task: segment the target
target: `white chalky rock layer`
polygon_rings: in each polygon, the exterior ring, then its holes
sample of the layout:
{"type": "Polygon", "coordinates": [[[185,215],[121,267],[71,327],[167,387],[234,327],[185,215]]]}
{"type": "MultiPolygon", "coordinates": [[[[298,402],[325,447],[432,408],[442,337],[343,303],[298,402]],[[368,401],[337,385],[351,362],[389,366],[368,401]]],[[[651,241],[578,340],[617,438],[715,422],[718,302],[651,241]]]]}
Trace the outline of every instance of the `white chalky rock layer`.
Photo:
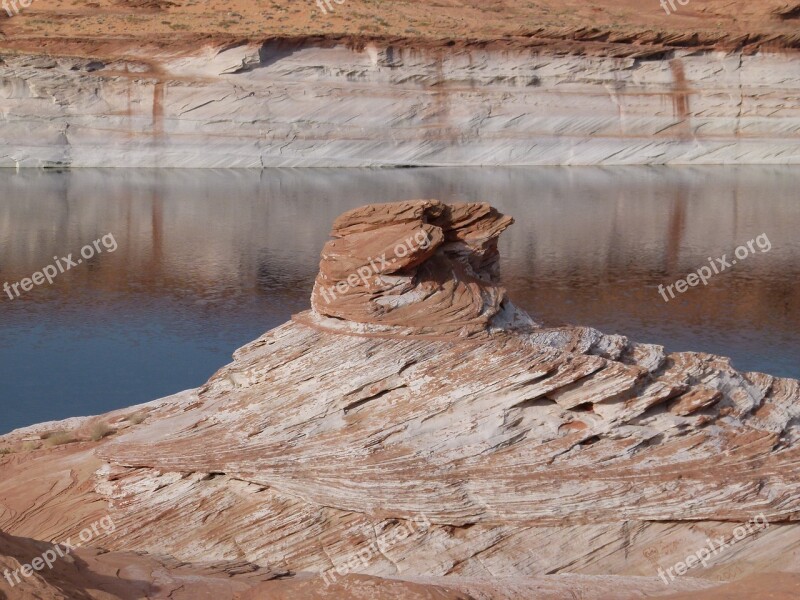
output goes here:
{"type": "Polygon", "coordinates": [[[555,55],[542,50],[430,49],[367,46],[361,49],[310,42],[278,42],[220,50],[205,47],[192,56],[149,55],[108,62],[87,59],[5,56],[0,63],[0,167],[68,166],[221,167],[449,165],[512,165],[800,163],[800,61],[790,54],[752,54],[680,50],[664,59],[555,55]]]}

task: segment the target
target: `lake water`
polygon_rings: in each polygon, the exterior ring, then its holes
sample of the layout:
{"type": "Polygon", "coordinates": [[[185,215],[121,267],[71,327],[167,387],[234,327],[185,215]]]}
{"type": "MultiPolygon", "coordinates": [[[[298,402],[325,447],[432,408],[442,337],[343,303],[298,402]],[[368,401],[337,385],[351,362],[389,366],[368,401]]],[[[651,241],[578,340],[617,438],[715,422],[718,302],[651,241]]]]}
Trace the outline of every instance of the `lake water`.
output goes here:
{"type": "Polygon", "coordinates": [[[235,171],[150,170],[0,171],[0,284],[17,282],[70,253],[79,258],[81,248],[110,233],[117,247],[113,253],[99,243],[91,258],[13,300],[0,291],[0,432],[41,421],[105,412],[201,385],[242,345],[307,307],[320,251],[335,216],[363,203],[434,197],[444,201],[489,201],[517,220],[501,240],[503,278],[513,300],[543,322],[589,325],[676,350],[698,350],[731,356],[737,368],[800,378],[800,170],[795,167],[559,168],[350,169],[235,171]],[[731,260],[735,248],[765,233],[772,249],[754,253],[702,284],[665,303],[658,290],[724,254],[731,260]]]}

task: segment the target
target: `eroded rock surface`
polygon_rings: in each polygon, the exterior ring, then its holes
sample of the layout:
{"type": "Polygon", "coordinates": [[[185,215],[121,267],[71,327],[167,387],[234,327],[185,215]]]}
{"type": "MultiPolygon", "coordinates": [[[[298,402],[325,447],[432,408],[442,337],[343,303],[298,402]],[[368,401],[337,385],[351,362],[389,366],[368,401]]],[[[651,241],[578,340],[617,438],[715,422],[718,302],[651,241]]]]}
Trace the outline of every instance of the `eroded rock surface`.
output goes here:
{"type": "Polygon", "coordinates": [[[612,45],[611,54],[595,52],[606,44],[575,41],[592,29],[568,33],[569,49],[554,41],[523,39],[530,47],[462,43],[431,48],[424,44],[311,39],[219,44],[197,41],[190,54],[165,48],[145,49],[136,43],[115,50],[91,48],[76,55],[57,47],[46,56],[14,53],[0,59],[0,167],[168,167],[217,168],[403,166],[693,164],[797,164],[800,160],[797,51],[776,52],[700,46],[690,31],[671,40],[676,46],[663,46],[661,33],[612,45]]]}
{"type": "Polygon", "coordinates": [[[31,564],[46,553],[56,554],[53,544],[5,534],[0,531],[0,598],[11,600],[138,600],[144,598],[179,600],[232,600],[272,576],[251,568],[235,570],[232,564],[225,565],[213,564],[190,566],[168,557],[127,552],[108,552],[89,547],[77,549],[69,553],[62,547],[65,557],[52,561],[52,570],[46,566],[38,571],[31,568],[31,564]],[[14,575],[25,565],[33,572],[27,577],[14,575]]]}
{"type": "MultiPolygon", "coordinates": [[[[497,242],[499,235],[514,222],[485,203],[445,205],[433,199],[362,207],[348,212],[335,221],[331,235],[334,239],[325,246],[312,298],[313,315],[343,320],[345,325],[357,324],[390,327],[385,331],[396,334],[402,329],[413,335],[453,334],[463,337],[484,334],[490,329],[509,328],[512,323],[533,325],[532,321],[520,312],[507,300],[505,290],[499,286],[499,256],[497,242]]],[[[378,331],[361,327],[359,331],[378,331]]]]}
{"type": "MultiPolygon", "coordinates": [[[[324,251],[310,309],[237,351],[232,361],[199,389],[103,417],[120,432],[96,442],[86,440],[61,448],[22,449],[22,443],[58,424],[29,428],[0,438],[16,452],[0,459],[0,527],[12,534],[46,539],[73,532],[105,510],[115,519],[117,532],[104,542],[109,550],[144,552],[192,563],[246,564],[275,576],[317,576],[302,589],[323,599],[333,586],[361,586],[345,576],[354,573],[437,586],[476,598],[609,597],[602,590],[613,588],[616,599],[701,591],[719,582],[769,571],[798,572],[796,521],[800,507],[799,449],[800,381],[735,371],[726,358],[694,352],[666,353],[663,348],[584,327],[545,328],[513,307],[500,286],[496,241],[511,220],[485,204],[444,205],[431,199],[357,208],[338,219],[324,251]],[[706,545],[708,538],[731,540],[736,527],[758,516],[770,526],[755,528],[685,576],[664,583],[659,574],[706,545]],[[385,253],[389,265],[351,283],[329,303],[322,298],[325,286],[336,286],[385,253]],[[395,248],[422,230],[428,243],[399,254],[395,248]]],[[[74,420],[69,427],[85,431],[95,418],[74,420]]]]}

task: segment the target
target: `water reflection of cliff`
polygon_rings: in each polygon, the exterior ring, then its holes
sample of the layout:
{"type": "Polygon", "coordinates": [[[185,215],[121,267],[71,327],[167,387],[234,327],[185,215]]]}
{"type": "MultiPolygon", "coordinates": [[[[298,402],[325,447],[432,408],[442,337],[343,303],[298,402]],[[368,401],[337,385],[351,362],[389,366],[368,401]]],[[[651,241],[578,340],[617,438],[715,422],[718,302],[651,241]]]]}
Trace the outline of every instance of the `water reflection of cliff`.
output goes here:
{"type": "MultiPolygon", "coordinates": [[[[0,280],[17,281],[52,261],[52,256],[78,251],[83,244],[112,231],[120,246],[114,255],[102,256],[58,279],[52,289],[29,292],[25,302],[61,301],[93,289],[167,299],[189,312],[222,303],[231,309],[260,295],[270,301],[284,299],[294,307],[304,307],[317,268],[318,254],[333,219],[347,208],[364,203],[433,196],[442,200],[490,200],[518,221],[502,240],[504,278],[517,302],[546,320],[579,322],[635,334],[649,331],[674,337],[674,330],[739,327],[756,332],[800,331],[800,204],[796,200],[800,174],[786,168],[714,168],[446,169],[377,171],[369,170],[176,171],[116,170],[0,172],[0,280]],[[774,245],[770,254],[758,254],[716,278],[705,288],[694,288],[666,306],[654,289],[660,283],[668,283],[765,231],[774,245]]],[[[9,303],[0,303],[0,312],[13,311],[9,303]]]]}

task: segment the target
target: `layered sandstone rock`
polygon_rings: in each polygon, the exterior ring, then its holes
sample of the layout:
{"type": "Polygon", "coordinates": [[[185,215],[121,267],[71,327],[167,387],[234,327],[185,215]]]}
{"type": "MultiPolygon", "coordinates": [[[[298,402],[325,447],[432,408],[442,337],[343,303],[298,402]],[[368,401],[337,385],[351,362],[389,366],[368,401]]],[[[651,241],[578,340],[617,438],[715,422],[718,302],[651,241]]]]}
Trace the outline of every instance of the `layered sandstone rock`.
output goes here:
{"type": "Polygon", "coordinates": [[[247,167],[284,166],[796,163],[800,161],[798,101],[798,8],[796,0],[750,0],[732,8],[729,0],[653,1],[646,8],[634,0],[567,1],[451,0],[444,2],[348,0],[315,0],[300,5],[292,0],[229,0],[198,5],[190,0],[96,0],[90,3],[40,1],[24,7],[14,0],[0,14],[0,166],[50,166],[247,167]]]}
{"type": "Polygon", "coordinates": [[[463,337],[485,334],[491,329],[507,329],[514,325],[533,325],[532,321],[514,307],[499,284],[498,236],[514,221],[486,204],[445,205],[435,200],[423,200],[363,207],[345,213],[333,224],[332,239],[323,249],[320,270],[311,299],[314,318],[327,317],[342,320],[344,326],[369,325],[355,330],[376,331],[380,328],[394,334],[404,330],[413,335],[454,334],[463,337]]]}
{"type": "Polygon", "coordinates": [[[59,448],[21,449],[24,441],[66,425],[48,424],[13,433],[0,439],[16,451],[0,459],[0,528],[12,534],[46,540],[74,532],[107,512],[118,526],[103,546],[113,551],[138,551],[196,564],[245,565],[267,578],[297,576],[295,581],[263,584],[320,598],[372,586],[374,581],[346,577],[355,573],[432,586],[429,597],[556,598],[575,592],[589,598],[633,598],[694,591],[767,570],[797,572],[800,564],[792,551],[800,534],[793,523],[800,511],[798,459],[800,381],[735,371],[726,358],[692,352],[666,353],[663,348],[583,327],[544,328],[513,307],[499,285],[496,239],[512,221],[485,204],[444,205],[431,199],[359,208],[337,219],[322,258],[311,309],[237,351],[232,361],[200,388],[101,418],[119,432],[95,443],[84,435],[98,418],[70,422],[82,441],[59,448]],[[682,578],[664,573],[707,544],[708,538],[723,539],[727,546],[682,578]],[[427,242],[398,253],[395,248],[421,232],[427,242]],[[330,303],[324,301],[323,288],[348,283],[330,303]],[[380,268],[351,279],[379,256],[380,268]],[[744,538],[731,542],[736,527],[749,522],[744,538]]]}
{"type": "Polygon", "coordinates": [[[555,43],[536,43],[529,47],[459,44],[436,47],[390,41],[356,42],[312,39],[215,45],[198,43],[190,53],[161,48],[142,50],[138,45],[102,52],[92,48],[78,54],[14,54],[0,57],[0,167],[201,167],[216,168],[492,165],[751,164],[792,164],[800,161],[800,109],[795,99],[800,88],[796,51],[779,52],[687,47],[693,42],[678,40],[673,48],[644,42],[619,44],[598,55],[591,41],[565,50],[555,43]]]}
{"type": "Polygon", "coordinates": [[[146,556],[133,552],[110,552],[88,547],[69,552],[62,546],[63,556],[51,561],[52,569],[46,563],[38,571],[30,565],[40,566],[46,554],[49,558],[57,554],[53,544],[0,533],[0,598],[14,600],[138,600],[144,598],[168,598],[172,600],[193,600],[204,598],[231,600],[269,578],[262,573],[234,570],[232,565],[213,565],[189,566],[168,557],[146,556]],[[28,577],[18,572],[24,567],[28,568],[28,577]],[[236,579],[231,579],[230,572],[236,572],[236,579]]]}

